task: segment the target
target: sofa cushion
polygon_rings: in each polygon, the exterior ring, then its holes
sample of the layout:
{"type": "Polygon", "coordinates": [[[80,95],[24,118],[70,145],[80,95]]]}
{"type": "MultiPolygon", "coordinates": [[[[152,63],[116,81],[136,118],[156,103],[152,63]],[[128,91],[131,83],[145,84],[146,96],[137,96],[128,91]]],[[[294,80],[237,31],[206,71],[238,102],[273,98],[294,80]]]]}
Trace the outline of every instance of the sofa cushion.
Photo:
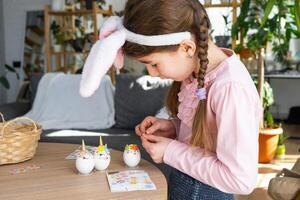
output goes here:
{"type": "Polygon", "coordinates": [[[125,74],[121,74],[116,77],[115,105],[115,128],[132,129],[146,117],[150,115],[153,116],[163,107],[164,103],[164,99],[169,88],[173,81],[165,79],[164,80],[157,77],[153,77],[145,75],[143,76],[137,76],[125,74]]]}
{"type": "Polygon", "coordinates": [[[20,102],[15,102],[13,103],[9,103],[1,105],[0,106],[0,113],[2,113],[6,121],[10,120],[14,118],[19,117],[23,115],[29,111],[31,106],[30,103],[20,102]]]}

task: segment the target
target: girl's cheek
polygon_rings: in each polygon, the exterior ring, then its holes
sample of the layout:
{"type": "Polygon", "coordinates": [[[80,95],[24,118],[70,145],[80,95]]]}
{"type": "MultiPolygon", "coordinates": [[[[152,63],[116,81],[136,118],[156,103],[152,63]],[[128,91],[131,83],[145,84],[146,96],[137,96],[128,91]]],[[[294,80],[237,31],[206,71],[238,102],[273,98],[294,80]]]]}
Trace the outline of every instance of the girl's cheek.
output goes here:
{"type": "Polygon", "coordinates": [[[157,69],[149,66],[146,66],[147,69],[149,74],[152,76],[159,76],[159,73],[157,69]]]}

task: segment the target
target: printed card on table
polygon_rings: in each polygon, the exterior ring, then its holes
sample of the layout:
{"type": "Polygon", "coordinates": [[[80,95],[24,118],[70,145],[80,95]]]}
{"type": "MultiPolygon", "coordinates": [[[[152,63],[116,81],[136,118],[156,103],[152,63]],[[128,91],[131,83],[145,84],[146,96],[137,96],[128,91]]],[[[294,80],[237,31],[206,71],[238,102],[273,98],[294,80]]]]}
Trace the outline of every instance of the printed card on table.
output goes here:
{"type": "Polygon", "coordinates": [[[148,173],[143,170],[125,170],[127,171],[107,172],[107,177],[109,184],[111,192],[123,192],[130,191],[149,190],[156,190],[156,186],[155,185],[151,180],[148,174],[148,173]]]}

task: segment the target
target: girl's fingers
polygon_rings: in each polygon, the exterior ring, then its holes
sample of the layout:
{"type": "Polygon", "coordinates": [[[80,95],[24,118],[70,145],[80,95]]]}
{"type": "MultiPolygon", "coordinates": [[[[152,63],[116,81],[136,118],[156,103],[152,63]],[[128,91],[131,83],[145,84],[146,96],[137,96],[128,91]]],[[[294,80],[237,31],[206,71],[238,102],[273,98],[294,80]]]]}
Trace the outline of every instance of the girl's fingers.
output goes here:
{"type": "Polygon", "coordinates": [[[154,123],[153,125],[149,127],[146,131],[146,134],[152,134],[156,131],[160,129],[160,124],[158,123],[154,123]]]}
{"type": "Polygon", "coordinates": [[[135,127],[135,131],[138,136],[141,136],[142,134],[142,133],[140,129],[140,124],[139,124],[135,127]]]}
{"type": "Polygon", "coordinates": [[[150,145],[151,145],[149,141],[148,143],[148,141],[145,137],[144,139],[144,136],[141,137],[143,147],[145,148],[148,153],[149,153],[150,145]]]}
{"type": "Polygon", "coordinates": [[[156,119],[154,118],[156,117],[149,116],[147,117],[143,120],[141,124],[140,129],[142,132],[143,133],[145,133],[147,128],[151,126],[152,126],[152,125],[156,119]]]}
{"type": "Polygon", "coordinates": [[[142,137],[147,140],[148,144],[150,142],[154,142],[155,143],[161,141],[161,139],[162,137],[154,135],[152,135],[148,134],[150,135],[144,134],[142,137]]]}

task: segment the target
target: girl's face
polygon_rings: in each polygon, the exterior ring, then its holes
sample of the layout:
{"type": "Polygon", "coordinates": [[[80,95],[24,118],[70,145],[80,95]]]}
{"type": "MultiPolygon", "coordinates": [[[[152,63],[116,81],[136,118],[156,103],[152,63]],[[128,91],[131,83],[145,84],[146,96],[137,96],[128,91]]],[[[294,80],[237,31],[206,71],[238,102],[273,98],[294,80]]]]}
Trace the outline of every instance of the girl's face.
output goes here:
{"type": "Polygon", "coordinates": [[[182,81],[188,78],[192,73],[197,71],[197,66],[199,65],[197,62],[198,59],[195,58],[193,50],[189,49],[185,45],[181,45],[177,51],[173,52],[167,51],[169,52],[163,52],[153,53],[143,57],[136,59],[141,62],[146,64],[146,68],[151,76],[158,76],[163,79],[172,79],[176,81],[182,81]]]}

